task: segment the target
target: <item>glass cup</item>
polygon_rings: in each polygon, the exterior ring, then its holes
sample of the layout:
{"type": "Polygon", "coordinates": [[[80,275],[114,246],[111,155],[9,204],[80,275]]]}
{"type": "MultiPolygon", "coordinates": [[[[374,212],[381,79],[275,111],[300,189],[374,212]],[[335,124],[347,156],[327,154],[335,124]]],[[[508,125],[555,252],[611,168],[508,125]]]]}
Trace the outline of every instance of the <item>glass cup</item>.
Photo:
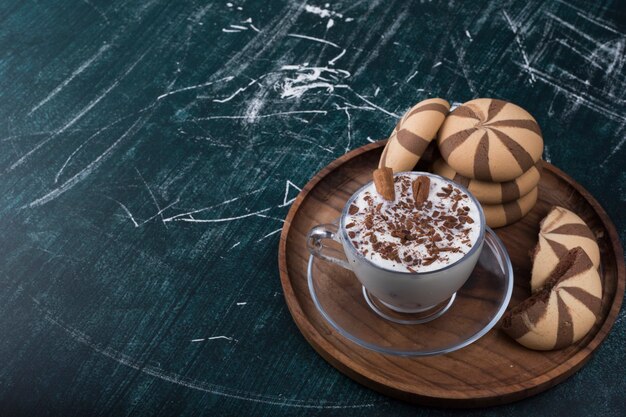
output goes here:
{"type": "Polygon", "coordinates": [[[401,313],[417,313],[429,310],[451,298],[470,276],[479,258],[483,246],[485,234],[485,218],[480,204],[467,189],[450,180],[434,174],[422,172],[403,172],[394,175],[408,174],[412,176],[425,175],[458,188],[468,195],[476,206],[479,214],[477,225],[480,229],[477,240],[467,253],[459,260],[435,270],[414,273],[394,270],[377,265],[357,251],[350,241],[345,226],[349,206],[371,183],[366,184],[353,194],[347,202],[339,218],[335,223],[318,225],[312,228],[307,235],[307,245],[311,254],[321,259],[338,265],[353,272],[365,289],[387,307],[401,313]],[[341,244],[341,249],[324,243],[329,240],[341,244]]]}

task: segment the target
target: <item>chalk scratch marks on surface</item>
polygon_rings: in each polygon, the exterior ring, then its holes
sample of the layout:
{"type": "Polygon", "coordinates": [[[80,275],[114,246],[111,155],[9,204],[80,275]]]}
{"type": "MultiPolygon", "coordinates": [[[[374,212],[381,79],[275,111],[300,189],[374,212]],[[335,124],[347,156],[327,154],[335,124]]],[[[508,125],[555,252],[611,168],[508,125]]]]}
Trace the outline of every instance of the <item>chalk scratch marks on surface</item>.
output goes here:
{"type": "Polygon", "coordinates": [[[347,132],[348,140],[345,149],[344,148],[345,153],[349,152],[350,150],[352,140],[351,125],[351,117],[349,112],[348,109],[344,109],[344,111],[347,117],[347,132]]]}
{"type": "Polygon", "coordinates": [[[475,86],[471,76],[471,71],[469,66],[465,62],[465,49],[461,47],[457,43],[453,37],[450,37],[450,41],[453,47],[454,52],[457,58],[457,64],[459,68],[460,68],[464,78],[465,79],[470,90],[474,95],[478,95],[477,89],[475,86]]]}
{"type": "Polygon", "coordinates": [[[209,86],[218,83],[223,82],[227,82],[233,79],[235,76],[227,76],[214,81],[211,81],[195,85],[185,87],[181,88],[162,94],[156,98],[160,100],[168,96],[182,92],[201,88],[209,86]]]}
{"type": "Polygon", "coordinates": [[[279,207],[284,207],[293,203],[297,197],[297,196],[290,199],[288,199],[288,197],[290,193],[290,189],[293,188],[297,190],[298,192],[303,190],[288,179],[285,184],[285,191],[284,195],[283,202],[279,207]]]}
{"type": "Polygon", "coordinates": [[[610,159],[618,152],[620,151],[626,141],[626,137],[622,135],[622,137],[617,145],[613,148],[609,154],[603,161],[599,166],[604,167],[608,161],[610,159]]]}
{"type": "Polygon", "coordinates": [[[622,123],[626,122],[626,116],[623,115],[614,111],[614,109],[606,105],[604,101],[598,99],[583,91],[577,90],[573,87],[544,72],[530,66],[528,70],[535,74],[538,79],[552,86],[563,93],[570,98],[572,98],[584,105],[598,112],[611,119],[622,123]]]}
{"type": "Polygon", "coordinates": [[[140,117],[121,136],[101,154],[94,160],[84,168],[60,186],[52,190],[43,196],[22,207],[23,208],[31,208],[43,205],[44,204],[55,199],[67,191],[86,178],[106,160],[110,157],[112,151],[128,137],[132,137],[143,125],[147,119],[140,117]]]}
{"type": "Polygon", "coordinates": [[[47,143],[65,131],[77,122],[111,92],[135,67],[145,56],[149,52],[146,51],[124,71],[124,73],[120,76],[108,87],[100,93],[97,97],[92,100],[69,120],[67,123],[57,130],[50,136],[46,139],[42,141],[12,164],[8,169],[8,171],[12,171],[23,163],[30,156],[47,143]]]}
{"type": "MultiPolygon", "coordinates": [[[[326,114],[329,112],[322,110],[303,110],[301,111],[291,111],[271,113],[267,114],[256,115],[252,118],[258,119],[281,116],[287,116],[297,114],[326,114]]],[[[244,116],[213,116],[197,118],[191,119],[194,121],[212,120],[223,119],[250,119],[249,115],[244,116]]]]}
{"type": "Polygon", "coordinates": [[[281,71],[295,71],[295,77],[285,77],[282,81],[277,83],[276,86],[280,93],[280,97],[284,99],[298,98],[310,90],[321,88],[325,88],[328,92],[332,92],[336,88],[348,88],[347,84],[341,84],[337,83],[337,79],[344,79],[350,76],[349,71],[324,67],[311,67],[300,65],[285,65],[281,67],[281,71]]]}
{"type": "Polygon", "coordinates": [[[108,18],[106,15],[101,9],[94,5],[91,1],[87,0],[82,0],[83,2],[89,6],[108,24],[110,23],[108,18]]]}
{"type": "Polygon", "coordinates": [[[529,71],[530,66],[530,62],[528,56],[521,40],[522,36],[519,32],[519,28],[515,25],[508,15],[505,9],[502,12],[506,20],[514,35],[514,38],[519,49],[525,64],[525,68],[530,76],[531,84],[536,81],[535,75],[529,71]]]}
{"type": "Polygon", "coordinates": [[[233,198],[224,201],[210,206],[175,215],[164,219],[167,223],[169,221],[173,221],[181,217],[190,216],[190,217],[195,214],[207,211],[213,209],[217,207],[223,206],[239,200],[245,197],[256,194],[264,190],[266,188],[262,187],[233,198]]]}
{"type": "Polygon", "coordinates": [[[366,103],[378,110],[388,115],[397,119],[401,117],[400,116],[381,107],[375,104],[356,92],[350,88],[348,87],[357,97],[366,103]]]}
{"type": "Polygon", "coordinates": [[[180,217],[173,219],[169,218],[164,220],[165,222],[172,221],[177,221],[197,223],[218,223],[229,222],[246,218],[256,216],[260,213],[268,212],[272,208],[266,208],[261,210],[237,216],[223,218],[203,219],[197,219],[191,216],[187,217],[180,217]]]}
{"type": "Polygon", "coordinates": [[[281,232],[282,228],[278,229],[277,229],[265,235],[256,241],[256,242],[260,242],[267,238],[271,237],[271,236],[280,232],[281,232]]]}
{"type": "MultiPolygon", "coordinates": [[[[343,49],[338,45],[325,39],[318,38],[310,36],[290,33],[287,36],[309,40],[325,44],[330,45],[338,49],[342,49],[342,51],[335,57],[328,61],[328,64],[332,66],[335,65],[336,61],[345,55],[347,49],[343,49]]],[[[333,21],[331,19],[329,22],[333,21]]]]}
{"type": "Polygon", "coordinates": [[[330,41],[323,39],[305,35],[290,33],[288,33],[287,36],[297,38],[299,38],[330,45],[336,48],[340,49],[342,48],[338,45],[330,41]]]}
{"type": "Polygon", "coordinates": [[[105,44],[92,56],[81,64],[78,68],[73,71],[68,78],[67,78],[62,82],[55,88],[42,100],[38,103],[29,111],[27,115],[29,116],[53,98],[67,86],[75,77],[79,75],[101,56],[102,54],[110,48],[110,44],[105,44]]]}
{"type": "Polygon", "coordinates": [[[140,171],[135,167],[135,170],[139,176],[147,190],[157,209],[158,213],[158,215],[160,215],[162,223],[167,227],[165,224],[164,218],[162,213],[163,211],[160,206],[157,199],[152,190],[145,179],[144,178],[140,171]]]}
{"type": "Polygon", "coordinates": [[[238,340],[231,337],[221,335],[219,336],[215,336],[204,338],[202,338],[192,339],[191,342],[202,342],[206,340],[215,340],[222,339],[230,341],[238,342],[238,340]]]}
{"type": "Polygon", "coordinates": [[[94,342],[90,336],[66,323],[56,315],[41,305],[39,301],[32,297],[31,298],[36,307],[44,316],[44,320],[62,330],[74,341],[90,348],[95,352],[120,364],[161,380],[195,390],[234,399],[283,407],[292,407],[314,409],[345,409],[373,407],[375,403],[355,404],[346,404],[285,398],[281,396],[256,393],[244,390],[240,390],[195,380],[175,373],[166,371],[161,368],[136,359],[110,347],[94,342]]]}
{"type": "Polygon", "coordinates": [[[589,64],[599,69],[602,69],[603,67],[590,57],[589,54],[584,53],[579,49],[574,46],[569,44],[566,40],[562,39],[557,39],[556,42],[560,44],[566,48],[570,50],[582,58],[589,64]]]}
{"type": "Polygon", "coordinates": [[[116,202],[125,212],[130,220],[131,220],[135,228],[139,227],[139,225],[130,211],[124,204],[117,200],[112,198],[108,197],[109,198],[116,202]]]}
{"type": "MultiPolygon", "coordinates": [[[[246,86],[237,89],[234,93],[227,97],[223,99],[213,99],[213,102],[219,103],[223,103],[227,102],[231,100],[235,97],[242,92],[246,91],[249,87],[255,84],[260,80],[270,74],[266,74],[262,76],[249,82],[246,86]]],[[[205,96],[200,96],[202,97],[197,97],[200,98],[208,98],[205,96]]]]}

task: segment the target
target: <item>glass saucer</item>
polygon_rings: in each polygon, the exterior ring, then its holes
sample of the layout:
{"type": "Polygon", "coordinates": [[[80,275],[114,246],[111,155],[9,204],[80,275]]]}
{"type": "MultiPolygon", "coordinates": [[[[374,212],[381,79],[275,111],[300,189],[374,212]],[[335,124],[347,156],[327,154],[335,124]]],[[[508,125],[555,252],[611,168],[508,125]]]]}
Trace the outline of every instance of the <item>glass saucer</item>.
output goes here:
{"type": "Polygon", "coordinates": [[[463,287],[450,299],[420,317],[414,315],[399,313],[387,308],[365,290],[352,272],[314,257],[310,256],[307,270],[309,291],[317,308],[330,325],[346,338],[363,347],[386,354],[405,356],[426,356],[448,353],[462,348],[476,341],[494,327],[503,314],[510,300],[513,288],[513,271],[509,256],[502,242],[492,230],[487,227],[483,249],[476,267],[463,287]]]}

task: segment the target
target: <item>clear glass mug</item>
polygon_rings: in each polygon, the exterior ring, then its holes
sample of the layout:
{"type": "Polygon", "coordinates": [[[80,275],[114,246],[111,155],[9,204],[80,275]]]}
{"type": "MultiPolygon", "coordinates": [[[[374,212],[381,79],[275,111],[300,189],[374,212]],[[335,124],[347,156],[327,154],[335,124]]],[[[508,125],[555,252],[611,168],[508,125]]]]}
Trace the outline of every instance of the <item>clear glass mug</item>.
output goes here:
{"type": "Polygon", "coordinates": [[[478,209],[480,218],[478,222],[480,229],[479,237],[467,254],[455,262],[436,270],[415,273],[391,270],[377,265],[358,252],[349,239],[344,225],[350,205],[371,182],[363,186],[350,197],[343,209],[340,217],[335,223],[318,225],[312,228],[307,235],[307,245],[311,254],[325,261],[333,263],[353,272],[366,290],[386,306],[400,313],[414,313],[426,311],[449,299],[460,289],[470,276],[480,256],[485,236],[485,218],[480,204],[468,190],[462,186],[438,175],[422,172],[410,172],[411,175],[425,175],[448,183],[460,189],[470,197],[478,209]],[[341,244],[343,251],[324,244],[324,240],[332,240],[341,244]]]}

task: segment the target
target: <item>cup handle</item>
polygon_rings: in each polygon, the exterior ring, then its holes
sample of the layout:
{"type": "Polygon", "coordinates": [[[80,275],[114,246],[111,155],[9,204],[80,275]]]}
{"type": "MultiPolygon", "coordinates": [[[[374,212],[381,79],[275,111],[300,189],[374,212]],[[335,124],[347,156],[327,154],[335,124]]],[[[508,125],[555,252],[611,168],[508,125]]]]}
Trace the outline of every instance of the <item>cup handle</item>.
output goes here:
{"type": "Polygon", "coordinates": [[[324,244],[324,240],[329,239],[342,244],[341,239],[338,234],[338,230],[339,228],[337,224],[322,224],[314,227],[310,230],[307,236],[307,246],[310,253],[319,258],[326,261],[340,266],[348,270],[351,270],[348,261],[340,258],[345,258],[345,253],[342,251],[324,244]]]}

